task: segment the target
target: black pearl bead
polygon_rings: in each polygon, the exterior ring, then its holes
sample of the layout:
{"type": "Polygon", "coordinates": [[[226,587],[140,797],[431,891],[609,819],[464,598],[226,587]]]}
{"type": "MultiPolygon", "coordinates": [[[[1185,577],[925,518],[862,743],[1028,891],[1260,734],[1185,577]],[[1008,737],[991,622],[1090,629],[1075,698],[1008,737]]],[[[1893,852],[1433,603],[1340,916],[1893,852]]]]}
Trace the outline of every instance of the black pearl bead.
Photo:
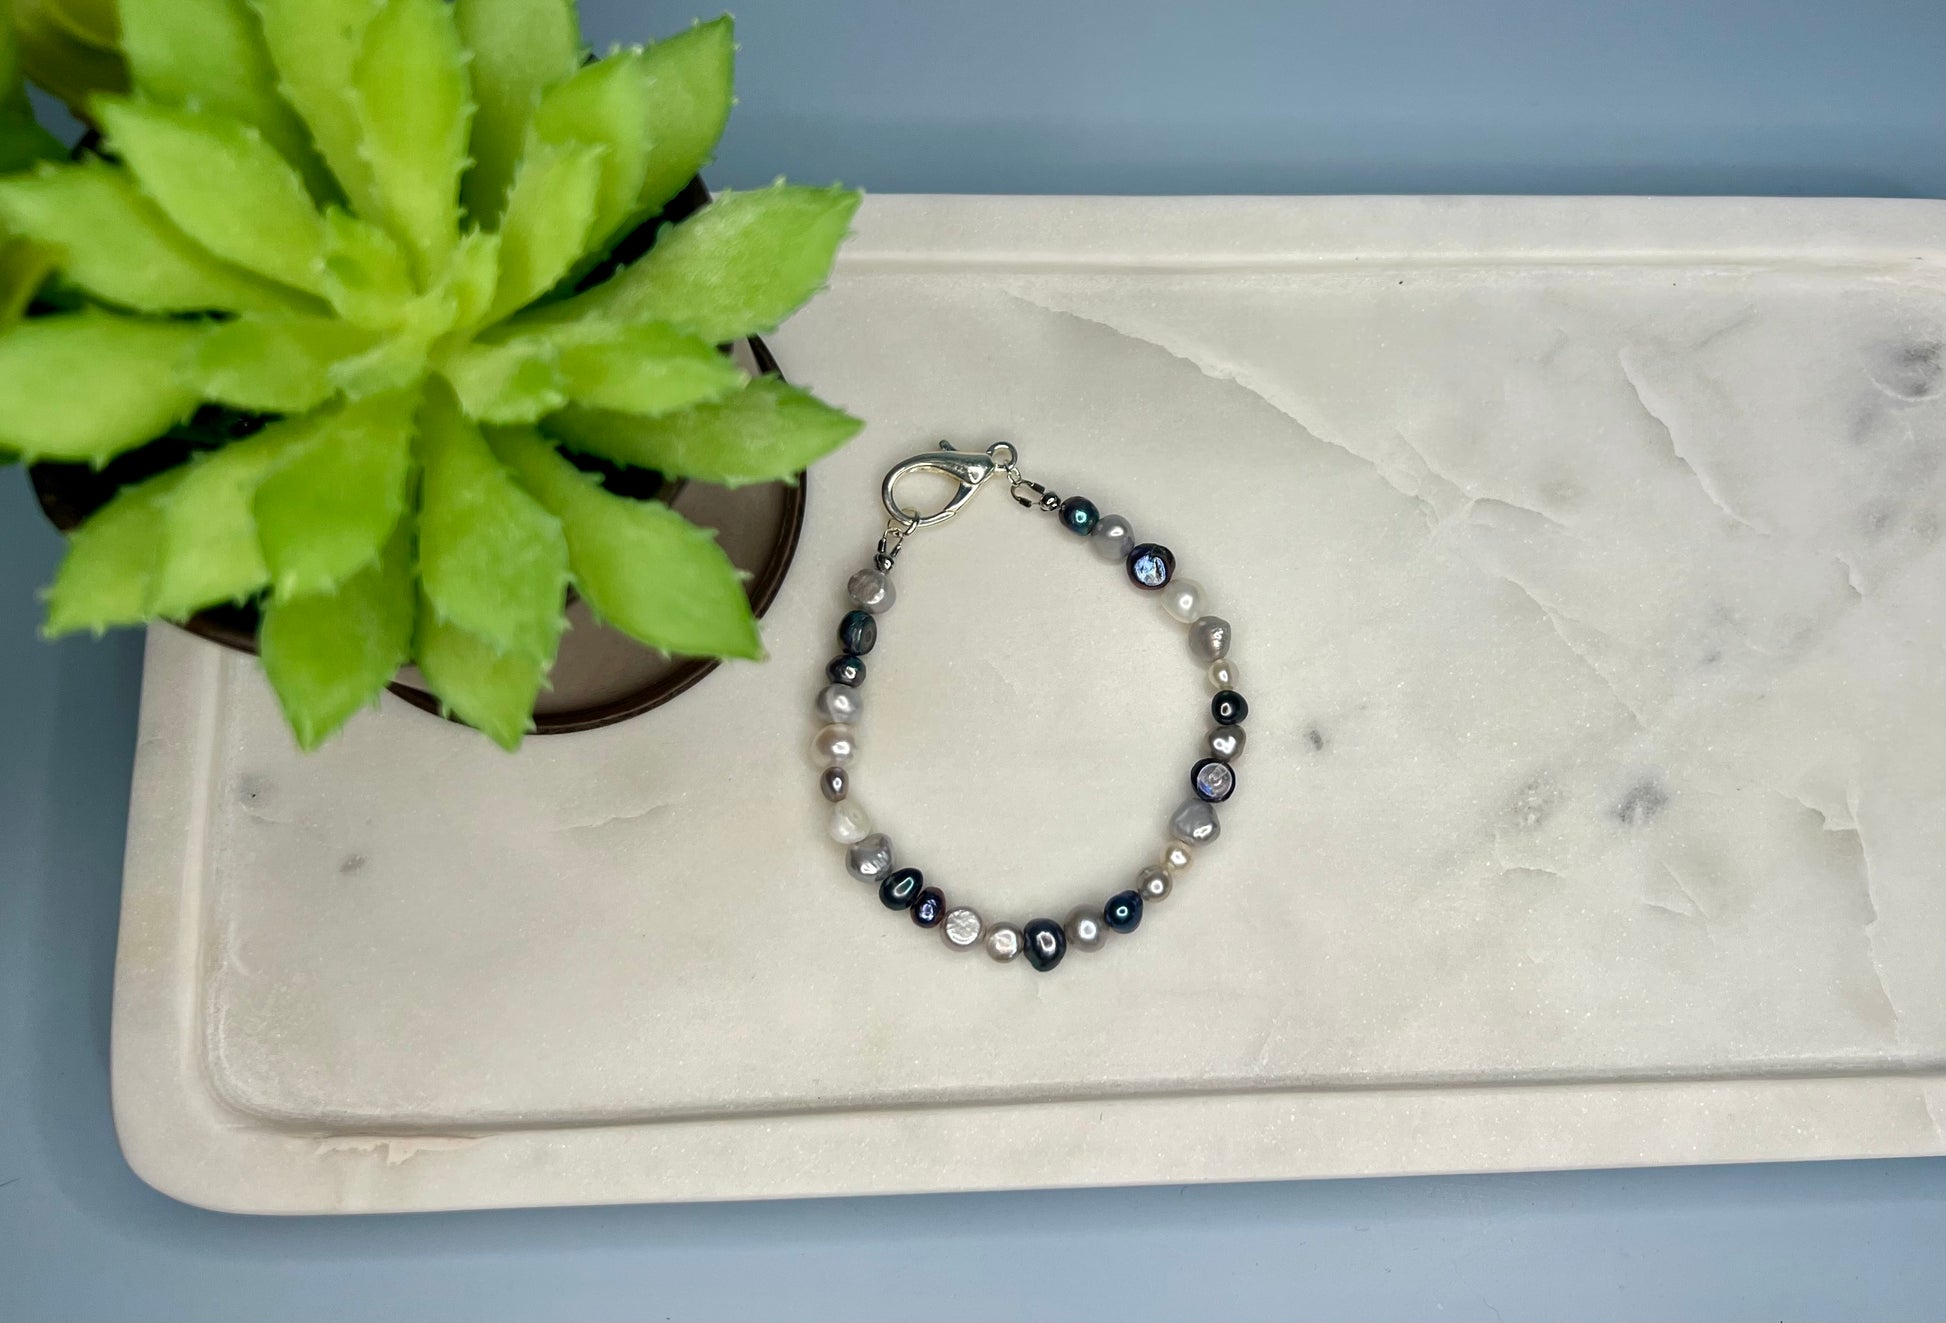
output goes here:
{"type": "Polygon", "coordinates": [[[1100,513],[1098,507],[1086,497],[1072,496],[1063,501],[1059,508],[1059,517],[1062,524],[1067,530],[1079,536],[1085,537],[1093,534],[1100,521],[1100,513]]]}
{"type": "Polygon", "coordinates": [[[866,674],[866,668],[860,657],[848,653],[833,659],[827,666],[827,677],[831,682],[852,687],[861,686],[866,674]]]}
{"type": "Polygon", "coordinates": [[[877,626],[875,617],[870,613],[861,609],[848,612],[841,621],[837,633],[838,641],[846,654],[857,656],[870,652],[876,642],[877,626]]]}
{"type": "Polygon", "coordinates": [[[1060,963],[1067,949],[1066,933],[1059,923],[1044,918],[1031,921],[1023,927],[1024,952],[1030,964],[1038,971],[1045,972],[1051,970],[1060,963]]]}
{"type": "Polygon", "coordinates": [[[900,910],[912,908],[921,896],[924,884],[922,872],[917,868],[905,867],[888,874],[880,884],[879,895],[882,903],[889,909],[900,910]]]}
{"type": "Polygon", "coordinates": [[[1241,694],[1233,690],[1226,689],[1215,694],[1211,702],[1212,715],[1218,724],[1228,726],[1241,724],[1246,718],[1248,711],[1248,704],[1241,694]]]}
{"type": "Polygon", "coordinates": [[[911,917],[917,926],[927,929],[935,927],[943,920],[946,910],[944,895],[938,888],[928,887],[919,893],[911,909],[911,917]]]}
{"type": "Polygon", "coordinates": [[[1130,579],[1137,587],[1146,590],[1158,590],[1167,585],[1173,577],[1175,566],[1174,554],[1159,544],[1143,543],[1130,550],[1126,565],[1130,579]]]}
{"type": "Polygon", "coordinates": [[[1136,929],[1141,922],[1144,902],[1141,895],[1133,890],[1125,890],[1111,897],[1104,906],[1103,919],[1109,928],[1118,933],[1129,933],[1136,929]]]}
{"type": "Polygon", "coordinates": [[[1216,758],[1207,758],[1197,762],[1191,769],[1190,780],[1193,791],[1204,801],[1218,804],[1228,799],[1235,789],[1235,773],[1228,763],[1216,758]]]}

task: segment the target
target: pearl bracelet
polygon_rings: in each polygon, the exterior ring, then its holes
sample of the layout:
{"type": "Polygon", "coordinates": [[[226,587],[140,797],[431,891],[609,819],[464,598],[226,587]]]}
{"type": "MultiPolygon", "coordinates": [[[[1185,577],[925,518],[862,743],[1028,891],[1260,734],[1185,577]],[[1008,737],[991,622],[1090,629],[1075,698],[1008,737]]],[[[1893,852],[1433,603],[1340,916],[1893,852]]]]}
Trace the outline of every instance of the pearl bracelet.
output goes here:
{"type": "Polygon", "coordinates": [[[1247,704],[1235,687],[1238,673],[1228,656],[1233,638],[1230,623],[1206,612],[1202,588],[1176,576],[1175,558],[1166,546],[1136,542],[1126,519],[1103,515],[1088,497],[1063,498],[1020,475],[1016,448],[1002,441],[981,454],[959,452],[943,441],[940,450],[906,460],[886,473],[881,493],[890,519],[871,566],[852,575],[846,588],[853,605],[836,630],[841,653],[829,663],[815,709],[823,724],[812,742],[824,798],[831,803],[830,836],[846,848],[845,865],[853,878],[875,885],[886,908],[906,912],[920,929],[938,929],[949,949],[983,948],[994,961],[1009,962],[1024,954],[1036,971],[1053,970],[1069,949],[1100,950],[1109,932],[1132,933],[1142,922],[1145,906],[1169,896],[1175,877],[1191,865],[1193,848],[1213,842],[1221,832],[1215,806],[1229,799],[1236,786],[1233,763],[1244,747],[1247,704]],[[902,545],[912,533],[951,518],[988,478],[1004,477],[1019,505],[1056,514],[1065,529],[1088,542],[1103,560],[1121,563],[1135,588],[1160,594],[1167,614],[1187,626],[1190,652],[1208,667],[1213,725],[1188,776],[1191,794],[1169,818],[1170,839],[1157,862],[1141,868],[1130,888],[1117,892],[1098,908],[1083,905],[1061,922],[1041,917],[1022,924],[987,923],[975,908],[953,905],[913,867],[895,867],[892,843],[850,797],[851,765],[857,750],[855,727],[862,714],[863,657],[876,645],[879,618],[896,598],[891,573],[902,545]],[[943,474],[956,485],[942,509],[919,515],[899,502],[895,489],[904,476],[924,471],[943,474]]]}

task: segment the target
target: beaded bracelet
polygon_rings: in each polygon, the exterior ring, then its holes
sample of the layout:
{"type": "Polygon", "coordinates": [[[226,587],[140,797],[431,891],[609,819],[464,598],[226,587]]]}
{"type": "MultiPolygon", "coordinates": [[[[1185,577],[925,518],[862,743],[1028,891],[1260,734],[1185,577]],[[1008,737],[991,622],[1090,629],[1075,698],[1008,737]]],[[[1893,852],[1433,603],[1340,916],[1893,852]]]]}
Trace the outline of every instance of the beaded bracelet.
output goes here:
{"type": "Polygon", "coordinates": [[[832,804],[829,834],[846,849],[846,868],[855,879],[877,885],[880,901],[889,909],[906,912],[920,929],[938,929],[951,950],[983,948],[996,961],[1009,962],[1023,954],[1037,971],[1053,970],[1069,949],[1099,950],[1111,932],[1131,933],[1142,921],[1145,906],[1169,895],[1175,877],[1190,866],[1193,848],[1215,841],[1220,831],[1215,805],[1230,798],[1236,783],[1232,764],[1244,746],[1247,703],[1235,689],[1236,669],[1228,657],[1233,635],[1229,622],[1205,612],[1202,588],[1175,575],[1175,556],[1163,545],[1135,542],[1127,520],[1102,514],[1088,497],[1063,498],[1021,475],[1016,447],[1002,441],[981,454],[961,452],[942,441],[940,450],[900,462],[885,475],[881,498],[891,518],[870,567],[851,575],[846,591],[853,604],[836,631],[843,652],[829,663],[815,709],[824,724],[813,740],[823,797],[832,804]],[[1111,896],[1101,908],[1077,907],[1063,923],[1046,918],[990,925],[971,907],[954,906],[913,867],[895,867],[892,843],[850,797],[850,765],[857,751],[855,725],[862,714],[863,657],[876,645],[879,616],[894,603],[893,567],[907,537],[954,516],[983,483],[1002,475],[1020,506],[1056,514],[1065,529],[1088,541],[1103,560],[1122,562],[1130,582],[1141,591],[1160,593],[1168,615],[1187,625],[1190,652],[1208,667],[1214,724],[1189,775],[1191,795],[1170,817],[1170,839],[1159,861],[1140,869],[1133,886],[1111,896]],[[956,487],[941,510],[922,515],[900,503],[896,490],[903,477],[920,472],[944,474],[956,487]]]}

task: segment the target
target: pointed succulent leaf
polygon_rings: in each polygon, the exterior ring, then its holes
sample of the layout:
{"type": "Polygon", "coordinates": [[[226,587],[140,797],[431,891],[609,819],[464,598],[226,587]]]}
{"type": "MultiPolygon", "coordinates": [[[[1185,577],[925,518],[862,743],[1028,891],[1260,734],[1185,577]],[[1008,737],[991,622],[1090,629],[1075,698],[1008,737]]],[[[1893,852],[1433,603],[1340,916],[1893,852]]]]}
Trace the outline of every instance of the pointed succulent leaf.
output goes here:
{"type": "Polygon", "coordinates": [[[84,113],[95,93],[127,91],[127,68],[111,42],[98,44],[84,39],[56,19],[52,0],[12,0],[11,10],[19,57],[27,77],[78,113],[84,113]]]}
{"type": "Polygon", "coordinates": [[[184,475],[179,468],[124,489],[68,535],[66,554],[46,595],[47,612],[43,633],[55,637],[85,629],[98,633],[113,626],[139,623],[150,617],[150,589],[160,554],[163,529],[162,502],[184,475]]]}
{"type": "Polygon", "coordinates": [[[332,380],[349,399],[359,399],[414,389],[425,378],[427,341],[407,336],[382,337],[371,350],[339,361],[330,368],[332,380]]]}
{"type": "Polygon", "coordinates": [[[568,550],[559,521],[512,479],[450,392],[434,384],[420,414],[420,449],[424,472],[420,495],[420,577],[439,618],[475,635],[497,650],[544,662],[552,659],[564,621],[564,595],[568,580],[568,550]]]}
{"type": "Polygon", "coordinates": [[[565,530],[570,560],[578,589],[600,616],[643,643],[675,654],[751,658],[763,656],[755,620],[738,571],[710,534],[659,502],[642,502],[611,495],[560,456],[532,429],[512,428],[494,431],[494,446],[531,493],[559,518],[565,530]]]}
{"type": "Polygon", "coordinates": [[[410,519],[400,518],[380,558],[331,591],[266,602],[258,641],[263,667],[301,748],[315,749],[357,711],[373,703],[410,654],[415,611],[410,519]]]}
{"type": "Polygon", "coordinates": [[[581,405],[652,418],[720,398],[742,388],[749,380],[730,358],[706,342],[658,323],[616,327],[608,334],[561,337],[560,371],[566,396],[581,405]]]}
{"type": "Polygon", "coordinates": [[[103,301],[144,312],[241,311],[300,311],[318,308],[315,300],[218,260],[176,227],[137,187],[128,173],[94,157],[69,165],[43,165],[36,174],[0,179],[0,218],[11,230],[56,248],[65,280],[103,301]]]}
{"type": "Polygon", "coordinates": [[[732,108],[735,47],[733,21],[726,15],[654,44],[647,50],[641,66],[649,89],[648,117],[651,128],[651,151],[636,203],[637,215],[652,216],[708,164],[732,108]]]}
{"type": "Polygon", "coordinates": [[[386,230],[334,206],[324,214],[322,293],[342,318],[359,325],[371,327],[388,326],[397,318],[400,308],[416,295],[411,270],[404,252],[386,230]]]}
{"type": "Polygon", "coordinates": [[[822,286],[861,197],[853,190],[780,184],[745,192],[727,192],[686,221],[664,230],[648,253],[595,290],[546,310],[542,316],[598,315],[615,320],[655,319],[718,343],[771,330],[822,286]]]}
{"type": "Polygon", "coordinates": [[[258,19],[246,0],[119,0],[122,43],[136,92],[151,100],[179,106],[193,106],[251,125],[301,173],[314,197],[332,197],[337,187],[297,115],[278,93],[277,79],[258,19]]]}
{"type": "Polygon", "coordinates": [[[204,329],[191,323],[141,320],[92,311],[30,318],[0,338],[0,439],[1,444],[34,459],[101,462],[157,436],[192,412],[198,400],[193,388],[184,382],[179,369],[204,329]]]}
{"type": "Polygon", "coordinates": [[[501,344],[474,343],[453,354],[443,366],[443,372],[468,416],[489,423],[530,423],[560,408],[568,400],[563,390],[559,349],[544,337],[527,337],[501,344]]]}
{"type": "Polygon", "coordinates": [[[156,570],[151,586],[149,608],[155,615],[180,620],[207,606],[245,599],[269,581],[251,503],[258,486],[296,440],[297,427],[287,422],[195,458],[181,469],[182,478],[162,501],[163,528],[156,570]]]}
{"type": "Polygon", "coordinates": [[[117,46],[120,33],[117,0],[27,0],[28,4],[43,9],[51,19],[83,42],[98,48],[112,49],[117,46]]]}
{"type": "Polygon", "coordinates": [[[641,69],[642,51],[620,51],[584,67],[546,93],[537,106],[532,125],[534,139],[553,146],[596,145],[604,146],[594,219],[584,246],[598,249],[635,214],[650,152],[649,90],[641,69]]]}
{"type": "Polygon", "coordinates": [[[458,188],[465,161],[472,104],[462,49],[449,5],[443,0],[384,0],[365,30],[353,66],[354,105],[375,187],[377,214],[414,254],[423,281],[441,269],[458,237],[458,188]]]}
{"type": "Polygon", "coordinates": [[[500,236],[496,233],[474,230],[468,232],[458,243],[433,293],[450,302],[448,342],[458,342],[476,330],[487,317],[495,294],[500,266],[500,236]]]}
{"type": "Polygon", "coordinates": [[[517,653],[498,651],[484,641],[448,621],[441,620],[431,603],[421,599],[413,650],[414,658],[428,685],[445,709],[511,752],[533,725],[531,714],[548,669],[548,663],[517,653]]]}
{"type": "Polygon", "coordinates": [[[361,133],[351,94],[353,66],[365,28],[375,12],[375,0],[253,0],[278,77],[279,91],[304,121],[317,148],[345,196],[360,214],[376,215],[372,170],[362,154],[361,133]]]}
{"type": "Polygon", "coordinates": [[[339,362],[371,349],[377,339],[371,331],[329,316],[245,316],[211,326],[191,353],[184,372],[202,397],[249,411],[290,414],[314,409],[338,393],[332,370],[339,362]]]}
{"type": "Polygon", "coordinates": [[[488,325],[507,317],[553,287],[587,250],[596,217],[604,148],[589,145],[549,143],[536,139],[520,162],[505,207],[500,233],[500,269],[491,308],[484,320],[488,325]]]}
{"type": "Polygon", "coordinates": [[[733,487],[790,477],[848,441],[862,426],[862,422],[773,377],[764,377],[722,400],[652,419],[573,405],[547,419],[545,430],[574,448],[621,463],[733,487]]]}
{"type": "Polygon", "coordinates": [[[321,287],[324,227],[297,171],[257,131],[232,120],[200,112],[123,99],[103,98],[95,103],[113,145],[144,190],[182,231],[218,257],[298,289],[316,293],[321,287]]]}
{"type": "Polygon", "coordinates": [[[411,463],[411,439],[416,396],[410,391],[362,399],[300,421],[307,430],[304,440],[255,492],[254,511],[261,545],[274,592],[282,599],[331,591],[377,560],[405,507],[411,463]]]}
{"type": "Polygon", "coordinates": [[[580,58],[581,38],[572,0],[457,0],[453,13],[463,44],[472,56],[468,69],[477,106],[471,133],[471,165],[464,182],[463,197],[471,219],[482,228],[493,228],[499,219],[520,158],[535,105],[544,91],[573,74],[580,58]]]}
{"type": "Polygon", "coordinates": [[[60,255],[57,249],[33,240],[0,235],[0,332],[6,331],[24,315],[42,285],[57,267],[60,255]]]}

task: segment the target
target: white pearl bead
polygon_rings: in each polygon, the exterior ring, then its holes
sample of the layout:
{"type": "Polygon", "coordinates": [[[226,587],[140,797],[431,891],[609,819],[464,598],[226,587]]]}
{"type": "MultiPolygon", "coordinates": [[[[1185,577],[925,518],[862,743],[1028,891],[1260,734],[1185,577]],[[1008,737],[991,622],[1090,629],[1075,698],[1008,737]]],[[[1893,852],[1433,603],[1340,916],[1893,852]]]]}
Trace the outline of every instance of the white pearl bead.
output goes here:
{"type": "Polygon", "coordinates": [[[849,845],[861,840],[871,834],[872,828],[868,814],[855,802],[848,799],[833,805],[829,820],[829,833],[834,840],[841,844],[849,845]]]}
{"type": "Polygon", "coordinates": [[[1208,670],[1208,679],[1213,690],[1218,691],[1238,688],[1238,669],[1235,662],[1226,657],[1217,660],[1211,664],[1208,670]]]}
{"type": "Polygon", "coordinates": [[[1181,842],[1172,841],[1166,847],[1162,856],[1162,864],[1172,875],[1187,870],[1193,861],[1193,853],[1189,846],[1181,842]]]}
{"type": "Polygon", "coordinates": [[[1170,616],[1181,623],[1188,624],[1206,613],[1206,597],[1201,585],[1193,581],[1179,578],[1169,583],[1160,594],[1164,608],[1170,616]]]}
{"type": "Polygon", "coordinates": [[[856,755],[856,738],[852,726],[841,724],[831,724],[820,729],[814,738],[812,751],[819,766],[842,766],[850,763],[856,755]]]}
{"type": "Polygon", "coordinates": [[[967,950],[979,945],[985,932],[983,920],[977,912],[969,907],[957,907],[947,913],[941,925],[942,938],[950,949],[967,950]]]}

